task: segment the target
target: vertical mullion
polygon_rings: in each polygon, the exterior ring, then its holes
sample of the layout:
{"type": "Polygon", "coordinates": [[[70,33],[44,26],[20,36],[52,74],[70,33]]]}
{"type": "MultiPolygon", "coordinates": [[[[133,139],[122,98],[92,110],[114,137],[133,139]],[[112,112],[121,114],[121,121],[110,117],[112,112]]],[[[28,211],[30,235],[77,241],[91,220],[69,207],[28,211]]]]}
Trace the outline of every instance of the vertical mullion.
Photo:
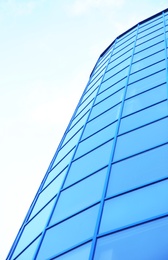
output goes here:
{"type": "MultiPolygon", "coordinates": [[[[165,12],[162,13],[163,19],[164,34],[165,48],[164,47],[165,51],[165,60],[166,74],[166,78],[167,92],[167,101],[168,99],[168,59],[167,54],[168,42],[168,38],[166,36],[166,25],[165,16],[165,12]]],[[[168,101],[167,104],[168,106],[168,101]]]]}
{"type": "Polygon", "coordinates": [[[126,80],[125,91],[124,93],[119,116],[115,134],[114,139],[113,146],[112,144],[112,149],[109,161],[107,172],[107,176],[105,181],[104,188],[100,204],[100,208],[99,211],[96,225],[95,230],[94,238],[93,239],[92,246],[90,254],[90,260],[93,260],[94,256],[95,249],[96,247],[97,237],[100,225],[101,219],[103,212],[103,208],[104,206],[106,193],[110,176],[111,166],[111,164],[113,160],[115,150],[119,128],[121,120],[124,104],[125,99],[127,90],[129,77],[130,75],[131,67],[135,50],[136,42],[138,34],[139,24],[137,26],[137,31],[135,35],[135,39],[134,43],[133,48],[128,74],[126,80]]]}

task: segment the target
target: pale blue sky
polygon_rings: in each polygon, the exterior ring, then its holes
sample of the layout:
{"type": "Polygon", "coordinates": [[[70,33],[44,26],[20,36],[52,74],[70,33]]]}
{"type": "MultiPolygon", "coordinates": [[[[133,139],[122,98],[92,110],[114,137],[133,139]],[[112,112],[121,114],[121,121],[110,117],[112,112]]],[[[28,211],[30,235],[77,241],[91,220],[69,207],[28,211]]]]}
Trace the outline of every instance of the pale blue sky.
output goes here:
{"type": "Polygon", "coordinates": [[[1,160],[0,167],[1,176],[0,189],[0,206],[1,210],[0,233],[0,259],[5,259],[15,237],[49,164],[87,82],[91,71],[99,55],[117,36],[140,21],[168,7],[166,0],[85,0],[0,0],[0,33],[1,37],[0,44],[0,113],[1,122],[0,133],[0,156],[1,160]]]}

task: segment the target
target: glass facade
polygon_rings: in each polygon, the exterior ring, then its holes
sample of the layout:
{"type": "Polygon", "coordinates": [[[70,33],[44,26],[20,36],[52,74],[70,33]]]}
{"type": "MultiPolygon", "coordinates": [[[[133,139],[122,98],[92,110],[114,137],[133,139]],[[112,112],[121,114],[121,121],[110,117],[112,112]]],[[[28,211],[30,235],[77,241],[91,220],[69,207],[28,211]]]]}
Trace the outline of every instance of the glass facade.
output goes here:
{"type": "Polygon", "coordinates": [[[164,260],[168,259],[168,142],[168,8],[162,12],[141,22],[115,39],[112,43],[100,56],[91,74],[87,85],[44,178],[8,255],[7,260],[20,260],[31,259],[44,260],[48,259],[69,260],[87,259],[94,260],[129,259],[164,260]]]}

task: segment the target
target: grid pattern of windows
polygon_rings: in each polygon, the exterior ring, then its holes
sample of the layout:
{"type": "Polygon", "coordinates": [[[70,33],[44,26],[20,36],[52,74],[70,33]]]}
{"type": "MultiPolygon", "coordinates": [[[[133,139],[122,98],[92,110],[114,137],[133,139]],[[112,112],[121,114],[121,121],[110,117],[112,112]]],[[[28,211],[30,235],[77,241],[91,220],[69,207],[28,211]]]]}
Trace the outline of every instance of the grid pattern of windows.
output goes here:
{"type": "Polygon", "coordinates": [[[168,159],[168,81],[168,9],[138,24],[128,31],[118,37],[99,58],[92,72],[88,83],[44,178],[7,258],[9,260],[35,259],[39,260],[54,259],[65,260],[92,259],[96,260],[125,259],[146,259],[150,260],[157,259],[168,259],[168,159]]]}

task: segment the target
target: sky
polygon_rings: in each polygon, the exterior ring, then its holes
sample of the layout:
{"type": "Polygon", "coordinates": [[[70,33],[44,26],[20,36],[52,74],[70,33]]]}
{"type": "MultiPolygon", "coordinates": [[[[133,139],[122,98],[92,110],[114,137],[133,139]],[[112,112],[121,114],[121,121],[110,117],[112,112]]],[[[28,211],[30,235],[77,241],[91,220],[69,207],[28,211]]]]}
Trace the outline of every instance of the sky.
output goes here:
{"type": "Polygon", "coordinates": [[[167,0],[84,0],[0,0],[0,117],[0,207],[1,211],[0,220],[0,260],[5,259],[9,251],[26,214],[66,128],[89,78],[91,72],[99,56],[116,37],[139,22],[167,8],[167,0]]]}

